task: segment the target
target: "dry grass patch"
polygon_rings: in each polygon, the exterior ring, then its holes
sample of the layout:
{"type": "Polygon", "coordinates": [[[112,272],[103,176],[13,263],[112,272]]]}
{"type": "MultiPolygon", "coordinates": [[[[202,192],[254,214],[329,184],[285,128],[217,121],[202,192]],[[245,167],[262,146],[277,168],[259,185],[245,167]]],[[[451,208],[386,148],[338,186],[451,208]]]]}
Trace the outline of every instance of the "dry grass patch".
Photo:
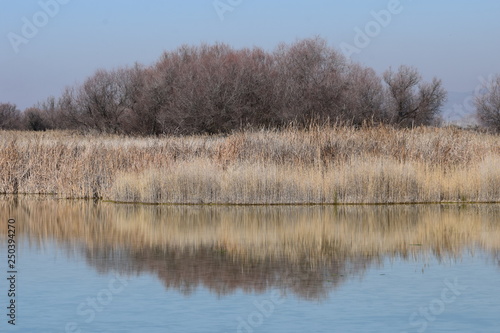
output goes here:
{"type": "Polygon", "coordinates": [[[312,127],[307,129],[288,128],[283,130],[244,131],[227,136],[201,136],[140,138],[106,135],[80,135],[69,132],[28,133],[24,132],[0,132],[0,193],[36,193],[53,194],[68,198],[101,198],[114,201],[160,203],[227,203],[250,204],[293,203],[400,203],[456,201],[467,202],[500,202],[500,136],[449,128],[435,128],[395,129],[388,127],[357,129],[350,127],[312,127]]]}

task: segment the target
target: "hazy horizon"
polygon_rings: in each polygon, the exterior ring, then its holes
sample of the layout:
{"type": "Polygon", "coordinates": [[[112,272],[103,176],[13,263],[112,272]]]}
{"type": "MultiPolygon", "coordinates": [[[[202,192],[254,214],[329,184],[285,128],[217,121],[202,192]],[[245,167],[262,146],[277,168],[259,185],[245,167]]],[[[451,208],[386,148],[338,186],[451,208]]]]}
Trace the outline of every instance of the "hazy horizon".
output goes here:
{"type": "Polygon", "coordinates": [[[80,82],[101,68],[110,69],[139,63],[149,65],[155,62],[164,51],[173,50],[184,44],[195,45],[219,42],[226,43],[235,48],[258,46],[270,51],[280,43],[290,43],[303,38],[318,36],[356,62],[372,67],[379,73],[403,64],[416,67],[427,81],[435,76],[443,80],[443,85],[454,97],[443,109],[445,114],[453,114],[452,105],[458,104],[475,91],[483,79],[498,72],[496,61],[500,52],[500,45],[492,42],[490,35],[500,27],[496,15],[500,10],[500,3],[490,0],[478,4],[463,0],[451,2],[434,3],[430,1],[392,0],[363,2],[313,1],[266,1],[225,0],[163,1],[155,0],[146,2],[109,0],[105,2],[70,0],[29,0],[21,2],[4,1],[4,9],[0,14],[0,46],[3,51],[0,55],[0,102],[14,103],[22,110],[50,96],[59,96],[64,87],[80,82]]]}

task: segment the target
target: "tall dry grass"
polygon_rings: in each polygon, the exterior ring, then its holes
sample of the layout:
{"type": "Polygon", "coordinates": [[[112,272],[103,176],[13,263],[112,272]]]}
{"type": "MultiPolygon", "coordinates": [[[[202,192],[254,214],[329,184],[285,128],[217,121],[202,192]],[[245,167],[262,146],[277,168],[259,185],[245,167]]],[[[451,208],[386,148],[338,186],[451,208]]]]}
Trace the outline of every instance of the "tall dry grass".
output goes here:
{"type": "Polygon", "coordinates": [[[245,131],[226,136],[195,136],[152,138],[138,138],[104,135],[80,135],[69,132],[28,133],[24,132],[0,132],[0,193],[45,193],[67,198],[96,198],[124,202],[167,203],[224,203],[247,204],[322,203],[500,202],[500,136],[450,128],[395,129],[388,127],[365,128],[313,126],[307,129],[245,131]]]}
{"type": "MultiPolygon", "coordinates": [[[[498,221],[500,205],[413,205],[391,206],[264,206],[248,207],[220,206],[195,206],[116,205],[111,203],[76,200],[30,199],[6,199],[2,197],[0,201],[0,215],[17,219],[18,243],[27,241],[36,246],[44,246],[52,240],[64,246],[71,255],[75,253],[83,254],[99,271],[117,270],[130,274],[149,272],[157,276],[167,287],[189,292],[201,284],[220,294],[227,294],[237,289],[262,291],[271,286],[291,291],[305,298],[318,298],[345,281],[361,274],[373,265],[379,265],[385,258],[415,260],[424,263],[432,256],[444,261],[459,260],[465,252],[481,251],[500,265],[500,225],[498,221]]],[[[5,235],[7,228],[0,228],[0,235],[5,235]]]]}

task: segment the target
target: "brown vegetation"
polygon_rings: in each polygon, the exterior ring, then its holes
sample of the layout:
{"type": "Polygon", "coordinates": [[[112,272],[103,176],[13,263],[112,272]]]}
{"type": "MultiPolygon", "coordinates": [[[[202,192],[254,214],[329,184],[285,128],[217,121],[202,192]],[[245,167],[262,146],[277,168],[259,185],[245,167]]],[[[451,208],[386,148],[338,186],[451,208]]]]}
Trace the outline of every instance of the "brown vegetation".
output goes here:
{"type": "Polygon", "coordinates": [[[9,103],[0,103],[0,129],[5,129],[9,130],[16,129],[20,129],[22,126],[22,120],[21,122],[22,116],[21,112],[17,109],[16,105],[9,103]]]}
{"type": "Polygon", "coordinates": [[[312,126],[306,129],[289,128],[281,130],[242,131],[226,136],[193,136],[153,138],[136,138],[108,135],[81,135],[70,132],[0,132],[0,193],[44,193],[66,198],[100,198],[119,202],[233,204],[376,203],[458,202],[500,202],[500,141],[498,136],[450,128],[431,128],[399,129],[380,127],[358,129],[340,126],[312,126]]]}

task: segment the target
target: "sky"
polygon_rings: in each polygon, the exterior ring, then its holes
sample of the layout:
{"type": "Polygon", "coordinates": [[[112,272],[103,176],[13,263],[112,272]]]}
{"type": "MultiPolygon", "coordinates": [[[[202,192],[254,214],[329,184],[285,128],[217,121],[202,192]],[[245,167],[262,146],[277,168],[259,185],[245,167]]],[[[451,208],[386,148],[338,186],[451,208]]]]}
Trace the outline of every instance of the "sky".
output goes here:
{"type": "Polygon", "coordinates": [[[50,96],[58,97],[65,87],[82,82],[99,69],[111,69],[137,63],[151,65],[166,51],[173,50],[184,44],[195,45],[206,43],[224,42],[236,48],[258,46],[271,51],[281,42],[292,43],[300,39],[318,36],[354,61],[373,68],[379,73],[391,67],[396,68],[402,64],[416,67],[426,81],[438,76],[453,98],[463,99],[477,89],[485,78],[500,72],[500,0],[471,1],[467,0],[281,0],[28,0],[0,0],[0,102],[15,103],[21,111],[50,96]]]}

